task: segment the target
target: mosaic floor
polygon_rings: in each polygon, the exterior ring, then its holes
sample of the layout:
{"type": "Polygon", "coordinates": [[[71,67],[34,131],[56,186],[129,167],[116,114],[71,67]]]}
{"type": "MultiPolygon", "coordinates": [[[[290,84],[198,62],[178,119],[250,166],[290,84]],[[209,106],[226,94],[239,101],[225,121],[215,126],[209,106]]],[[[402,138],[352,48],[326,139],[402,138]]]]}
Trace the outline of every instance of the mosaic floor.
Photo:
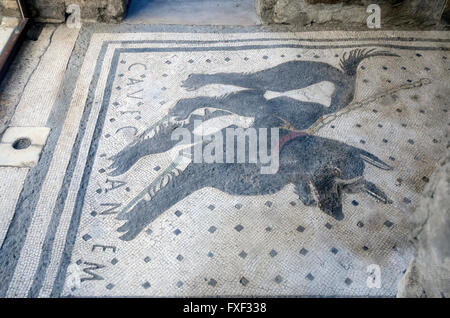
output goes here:
{"type": "Polygon", "coordinates": [[[40,193],[28,210],[31,216],[27,225],[13,217],[10,227],[27,226],[27,234],[21,246],[12,243],[8,234],[0,250],[5,284],[0,290],[5,296],[57,297],[68,296],[395,296],[398,282],[407,268],[413,251],[408,241],[408,219],[418,202],[422,190],[447,146],[450,57],[449,32],[357,32],[275,33],[199,29],[186,32],[169,32],[150,28],[129,32],[111,30],[83,30],[74,53],[81,67],[74,77],[65,79],[61,89],[66,91],[58,102],[67,104],[67,112],[51,131],[43,156],[51,154],[50,160],[42,160],[35,169],[46,170],[44,175],[29,174],[24,184],[40,183],[40,193]],[[181,125],[193,131],[193,118],[204,119],[209,135],[230,127],[281,127],[282,142],[286,144],[280,155],[280,171],[263,177],[249,164],[197,164],[187,157],[177,161],[178,148],[170,138],[171,132],[181,125]],[[4,258],[13,253],[20,256],[5,263],[4,258]]]}

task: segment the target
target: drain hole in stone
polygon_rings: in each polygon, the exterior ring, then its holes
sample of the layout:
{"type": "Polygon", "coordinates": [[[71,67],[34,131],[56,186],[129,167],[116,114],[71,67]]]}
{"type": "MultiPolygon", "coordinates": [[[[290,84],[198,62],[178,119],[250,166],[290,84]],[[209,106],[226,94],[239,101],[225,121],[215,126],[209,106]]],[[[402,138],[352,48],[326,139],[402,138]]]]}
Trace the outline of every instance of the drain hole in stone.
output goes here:
{"type": "Polygon", "coordinates": [[[17,150],[21,150],[26,149],[31,146],[31,140],[28,138],[19,138],[21,139],[17,139],[12,145],[13,148],[17,150]]]}

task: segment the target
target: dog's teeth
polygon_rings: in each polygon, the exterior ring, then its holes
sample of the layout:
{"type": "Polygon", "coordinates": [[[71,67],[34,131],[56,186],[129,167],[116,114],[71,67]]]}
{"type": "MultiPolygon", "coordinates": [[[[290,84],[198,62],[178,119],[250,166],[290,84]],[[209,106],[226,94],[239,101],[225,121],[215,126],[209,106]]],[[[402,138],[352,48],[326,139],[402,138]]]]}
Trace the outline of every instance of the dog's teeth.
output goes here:
{"type": "Polygon", "coordinates": [[[144,200],[149,201],[150,201],[152,197],[151,196],[149,192],[147,191],[143,198],[144,200]]]}
{"type": "Polygon", "coordinates": [[[204,116],[205,114],[205,108],[200,108],[191,113],[191,115],[193,115],[204,116]]]}

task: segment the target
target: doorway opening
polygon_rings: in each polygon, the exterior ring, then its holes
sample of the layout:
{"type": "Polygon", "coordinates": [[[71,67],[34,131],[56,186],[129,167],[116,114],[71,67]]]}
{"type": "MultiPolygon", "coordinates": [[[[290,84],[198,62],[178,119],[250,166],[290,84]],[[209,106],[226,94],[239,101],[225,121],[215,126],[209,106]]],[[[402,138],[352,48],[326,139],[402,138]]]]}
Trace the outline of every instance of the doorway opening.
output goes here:
{"type": "Polygon", "coordinates": [[[260,24],[260,20],[256,12],[255,4],[256,0],[131,0],[129,6],[127,16],[124,22],[135,24],[171,24],[194,25],[256,25],[260,24]]]}

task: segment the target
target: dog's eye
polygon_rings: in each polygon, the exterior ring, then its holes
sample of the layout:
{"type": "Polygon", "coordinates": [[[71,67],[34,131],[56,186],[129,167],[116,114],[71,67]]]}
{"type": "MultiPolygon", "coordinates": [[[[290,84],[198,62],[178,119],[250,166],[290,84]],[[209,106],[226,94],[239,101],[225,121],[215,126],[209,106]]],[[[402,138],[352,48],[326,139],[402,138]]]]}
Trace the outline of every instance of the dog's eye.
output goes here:
{"type": "Polygon", "coordinates": [[[334,170],[334,175],[337,176],[341,176],[341,170],[339,168],[335,167],[334,170]]]}

